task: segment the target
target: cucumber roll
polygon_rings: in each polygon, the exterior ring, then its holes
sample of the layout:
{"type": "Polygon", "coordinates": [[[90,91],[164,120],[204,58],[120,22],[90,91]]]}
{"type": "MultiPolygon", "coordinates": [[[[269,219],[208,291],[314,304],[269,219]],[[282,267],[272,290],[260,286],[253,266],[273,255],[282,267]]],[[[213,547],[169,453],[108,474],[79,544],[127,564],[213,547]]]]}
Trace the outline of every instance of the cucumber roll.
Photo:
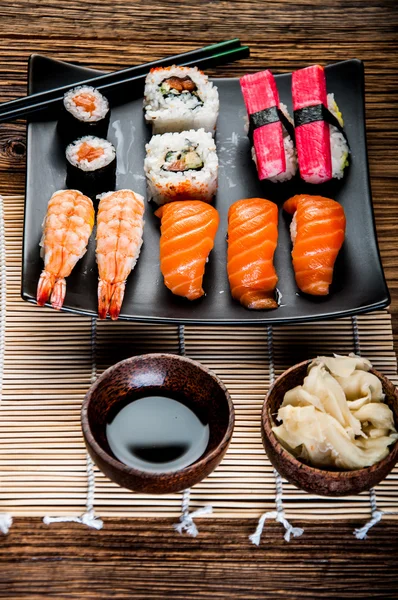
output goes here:
{"type": "Polygon", "coordinates": [[[206,131],[214,134],[219,110],[219,101],[218,90],[203,72],[195,68],[171,66],[166,68],[155,68],[151,70],[146,79],[144,95],[144,106],[146,123],[152,124],[152,132],[155,134],[169,132],[180,132],[186,130],[202,128],[206,131]]]}
{"type": "Polygon", "coordinates": [[[218,159],[215,144],[211,134],[201,129],[197,131],[192,130],[179,133],[168,133],[161,135],[154,135],[146,146],[145,170],[148,188],[148,198],[159,205],[174,201],[189,200],[201,200],[207,202],[211,201],[217,189],[218,159]]]}
{"type": "Polygon", "coordinates": [[[68,91],[65,95],[63,101],[62,112],[58,124],[58,130],[65,144],[67,144],[80,137],[90,135],[105,138],[108,130],[110,117],[109,103],[106,97],[101,94],[98,90],[90,86],[78,86],[68,91]]]}
{"type": "Polygon", "coordinates": [[[67,169],[67,175],[66,184],[68,188],[73,188],[81,190],[83,194],[87,195],[93,198],[98,194],[108,191],[115,188],[116,176],[116,151],[113,145],[107,140],[92,136],[85,136],[68,145],[66,149],[67,169]]]}

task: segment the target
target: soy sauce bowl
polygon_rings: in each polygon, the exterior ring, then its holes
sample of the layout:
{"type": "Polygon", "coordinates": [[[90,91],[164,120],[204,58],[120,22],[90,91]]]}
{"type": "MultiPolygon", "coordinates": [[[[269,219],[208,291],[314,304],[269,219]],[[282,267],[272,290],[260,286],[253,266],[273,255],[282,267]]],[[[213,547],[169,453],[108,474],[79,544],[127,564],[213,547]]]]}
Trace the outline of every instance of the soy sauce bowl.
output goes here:
{"type": "Polygon", "coordinates": [[[227,450],[232,436],[234,425],[234,410],[232,401],[226,387],[216,375],[199,363],[188,358],[169,354],[148,354],[130,358],[116,364],[105,371],[92,386],[87,393],[83,402],[81,416],[82,429],[88,452],[99,469],[108,477],[121,486],[141,493],[166,494],[184,490],[203,480],[217,467],[227,450]],[[116,458],[109,445],[106,433],[107,425],[121,408],[126,405],[126,398],[151,396],[155,394],[170,397],[185,397],[189,402],[189,407],[209,424],[209,439],[206,449],[200,458],[188,466],[172,472],[153,472],[128,466],[116,458]]]}
{"type": "MultiPolygon", "coordinates": [[[[340,496],[355,495],[370,489],[376,485],[386,477],[398,461],[398,441],[389,447],[389,454],[382,460],[369,467],[355,470],[329,470],[325,468],[316,468],[295,458],[289,451],[284,448],[272,430],[273,425],[277,425],[276,416],[286,392],[295,387],[302,384],[307,373],[307,369],[311,361],[305,361],[291,367],[278,377],[270,388],[263,406],[262,417],[262,437],[264,447],[269,459],[277,471],[288,481],[296,486],[310,493],[325,496],[340,496]]],[[[386,403],[393,412],[396,428],[398,425],[398,393],[393,383],[383,375],[374,369],[369,371],[381,380],[386,403]]]]}

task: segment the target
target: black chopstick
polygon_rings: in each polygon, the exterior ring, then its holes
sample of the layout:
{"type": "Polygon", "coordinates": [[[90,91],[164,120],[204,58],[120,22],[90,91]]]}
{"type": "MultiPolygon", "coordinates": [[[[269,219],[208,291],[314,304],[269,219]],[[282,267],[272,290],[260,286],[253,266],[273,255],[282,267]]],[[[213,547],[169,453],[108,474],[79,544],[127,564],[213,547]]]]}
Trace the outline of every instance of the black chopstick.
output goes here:
{"type": "Polygon", "coordinates": [[[209,68],[250,56],[250,49],[246,46],[241,46],[238,38],[229,40],[195,50],[150,62],[145,64],[136,66],[83,80],[71,85],[63,86],[47,91],[20,98],[12,101],[0,104],[0,123],[18,118],[22,118],[31,113],[51,107],[61,102],[65,93],[75,85],[92,85],[104,92],[111,92],[116,88],[128,84],[134,84],[143,83],[147,74],[151,68],[176,64],[180,66],[197,66],[201,68],[209,68]]]}

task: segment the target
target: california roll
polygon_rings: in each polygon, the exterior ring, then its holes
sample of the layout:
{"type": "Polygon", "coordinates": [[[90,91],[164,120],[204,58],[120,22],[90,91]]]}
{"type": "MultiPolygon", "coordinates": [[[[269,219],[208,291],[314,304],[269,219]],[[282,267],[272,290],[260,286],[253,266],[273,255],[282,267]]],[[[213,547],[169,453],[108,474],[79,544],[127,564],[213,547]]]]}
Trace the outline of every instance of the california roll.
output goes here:
{"type": "Polygon", "coordinates": [[[146,146],[145,170],[147,181],[149,199],[159,205],[178,200],[201,200],[210,203],[217,190],[218,160],[215,144],[211,134],[202,129],[196,131],[192,130],[179,133],[168,133],[161,135],[154,135],[146,146]]]}
{"type": "Polygon", "coordinates": [[[202,128],[206,131],[214,134],[219,110],[219,98],[217,89],[204,73],[197,68],[173,66],[152,68],[146,79],[144,95],[144,103],[145,119],[147,123],[152,124],[152,132],[155,134],[169,132],[180,132],[186,130],[202,128]]]}

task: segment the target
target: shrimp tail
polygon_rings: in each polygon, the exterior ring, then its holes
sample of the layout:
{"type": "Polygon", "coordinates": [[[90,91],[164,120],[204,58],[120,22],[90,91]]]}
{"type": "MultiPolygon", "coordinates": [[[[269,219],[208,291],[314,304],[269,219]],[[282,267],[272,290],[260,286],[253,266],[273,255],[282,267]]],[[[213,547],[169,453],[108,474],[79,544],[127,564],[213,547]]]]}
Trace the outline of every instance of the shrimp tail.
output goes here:
{"type": "Polygon", "coordinates": [[[37,304],[42,307],[48,300],[54,287],[55,283],[55,276],[45,270],[43,270],[40,276],[37,289],[37,304]]]}
{"type": "Polygon", "coordinates": [[[53,308],[58,310],[62,307],[64,300],[66,292],[66,282],[64,278],[60,278],[55,282],[51,296],[51,304],[53,308]]]}
{"type": "Polygon", "coordinates": [[[113,289],[113,284],[107,282],[101,279],[100,278],[98,286],[98,315],[99,319],[106,319],[108,312],[113,289]]]}
{"type": "Polygon", "coordinates": [[[108,313],[112,320],[117,320],[120,313],[121,308],[124,296],[125,286],[125,282],[109,283],[103,280],[99,280],[98,291],[98,315],[100,319],[105,319],[108,313]]]}
{"type": "Polygon", "coordinates": [[[112,295],[109,308],[109,313],[112,320],[117,320],[119,316],[124,296],[125,288],[125,282],[119,282],[113,285],[114,289],[112,295]]]}

